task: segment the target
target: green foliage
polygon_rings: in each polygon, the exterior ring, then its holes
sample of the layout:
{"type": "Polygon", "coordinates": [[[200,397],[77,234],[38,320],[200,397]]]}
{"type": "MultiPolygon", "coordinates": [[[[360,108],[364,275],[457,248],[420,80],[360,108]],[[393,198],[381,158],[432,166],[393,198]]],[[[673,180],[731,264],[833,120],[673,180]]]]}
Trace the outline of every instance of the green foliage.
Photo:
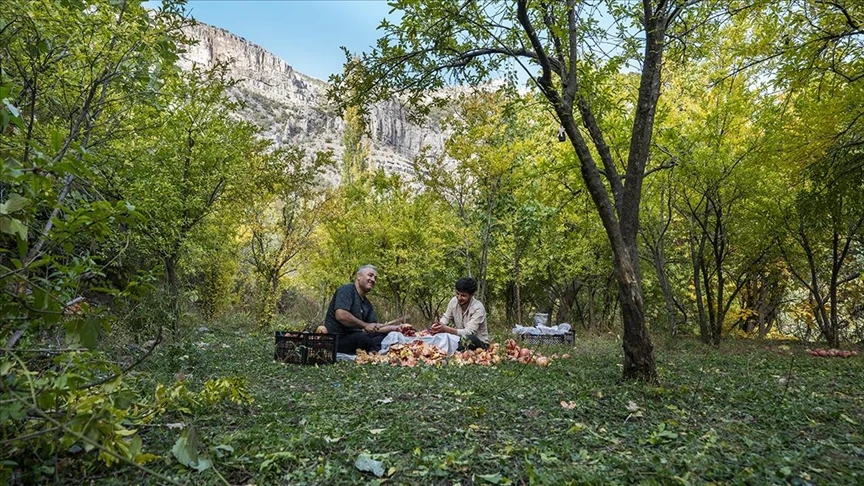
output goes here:
{"type": "Polygon", "coordinates": [[[259,186],[267,189],[245,206],[243,212],[245,223],[243,238],[248,241],[246,251],[254,278],[250,285],[253,304],[260,328],[266,328],[272,323],[277,304],[285,287],[284,279],[298,269],[303,255],[314,247],[314,230],[330,207],[329,197],[322,187],[321,179],[325,170],[333,164],[330,153],[318,153],[309,161],[304,151],[288,147],[274,151],[264,159],[262,168],[257,171],[255,177],[259,186]]]}
{"type": "Polygon", "coordinates": [[[216,404],[226,401],[240,405],[249,405],[255,400],[247,393],[245,377],[223,377],[206,381],[201,391],[196,393],[189,390],[183,380],[176,382],[170,386],[166,386],[160,383],[156,385],[154,407],[159,413],[178,412],[188,415],[199,413],[216,404]]]}
{"type": "Polygon", "coordinates": [[[205,320],[211,321],[226,311],[236,306],[238,302],[234,293],[235,285],[235,278],[238,268],[238,262],[230,254],[221,258],[212,259],[197,266],[201,271],[201,283],[196,286],[199,297],[198,306],[205,320]]]}
{"type": "Polygon", "coordinates": [[[431,0],[394,1],[404,15],[400,26],[385,23],[375,51],[352,62],[331,93],[347,109],[342,160],[264,142],[257,127],[237,119],[226,65],[180,71],[175,65],[183,38],[183,1],[170,1],[150,12],[138,1],[6,0],[0,7],[0,340],[0,427],[4,454],[0,482],[81,482],[120,470],[119,483],[147,481],[353,483],[375,476],[394,483],[791,482],[859,483],[860,411],[850,401],[861,361],[812,361],[796,348],[693,350],[686,339],[660,354],[661,387],[615,383],[615,341],[580,342],[576,361],[560,360],[547,369],[524,369],[507,364],[494,369],[297,368],[271,363],[272,336],[250,330],[305,329],[319,322],[328,297],[364,263],[377,264],[382,274],[373,298],[381,316],[406,314],[427,321],[449,300],[456,277],[475,275],[494,327],[508,328],[541,308],[597,333],[612,328],[622,270],[633,271],[636,295],[643,289],[648,328],[699,332],[716,346],[731,327],[755,328],[765,337],[772,325],[837,344],[861,338],[862,258],[862,8],[850,2],[817,3],[794,0],[730,5],[717,17],[716,2],[658,2],[671,30],[701,26],[680,46],[669,39],[664,69],[639,77],[627,70],[644,65],[645,3],[605,2],[566,9],[555,3],[489,6],[431,0]],[[354,98],[387,99],[395,90],[449,133],[445,154],[421,154],[411,181],[370,168],[364,109],[354,98]],[[653,260],[653,272],[623,266],[622,235],[642,227],[640,255],[653,260]],[[542,90],[516,93],[512,57],[521,57],[542,90]],[[429,91],[452,84],[479,85],[504,74],[503,89],[429,91]],[[638,108],[655,103],[642,90],[661,86],[667,94],[650,114],[638,108]],[[342,168],[342,186],[325,188],[321,179],[334,168],[342,168]],[[565,125],[568,145],[553,142],[558,126],[565,125]],[[613,51],[594,48],[614,39],[613,51]],[[542,33],[532,40],[528,22],[542,33]]]}
{"type": "MultiPolygon", "coordinates": [[[[133,426],[154,412],[154,405],[131,387],[126,372],[140,363],[161,340],[161,327],[184,316],[180,287],[181,258],[203,235],[214,215],[229,215],[230,201],[241,201],[254,188],[244,176],[263,158],[268,146],[251,126],[233,120],[222,66],[208,72],[179,73],[176,68],[178,43],[187,42],[179,29],[188,23],[181,13],[182,2],[164,2],[160,9],[148,12],[139,2],[90,1],[86,2],[11,1],[0,6],[0,48],[4,61],[0,75],[0,273],[2,279],[0,340],[4,343],[0,413],[4,439],[5,479],[14,466],[16,481],[40,481],[45,468],[60,470],[64,463],[47,466],[49,459],[92,451],[105,466],[145,463],[153,458],[142,451],[142,443],[133,426]],[[163,294],[156,277],[163,270],[173,285],[163,294]],[[136,343],[155,337],[142,348],[136,343]]],[[[216,383],[205,391],[206,404],[217,398],[234,384],[216,383]]],[[[197,244],[192,254],[227,252],[225,246],[197,244]]],[[[236,230],[230,224],[217,240],[229,244],[236,230]]]]}
{"type": "Polygon", "coordinates": [[[31,467],[40,457],[66,453],[71,448],[98,452],[98,459],[110,466],[124,460],[133,462],[147,460],[149,456],[143,453],[141,439],[136,433],[135,424],[140,423],[147,406],[139,402],[136,394],[121,377],[117,366],[106,360],[102,352],[81,352],[60,354],[50,360],[56,367],[33,371],[17,356],[7,352],[0,365],[0,375],[4,383],[2,417],[0,425],[7,440],[8,461],[0,473],[7,476],[11,467],[31,467]]]}
{"type": "Polygon", "coordinates": [[[369,263],[380,266],[381,273],[376,294],[383,294],[393,306],[390,310],[397,315],[408,311],[408,306],[413,302],[419,307],[424,317],[429,318],[450,293],[456,273],[442,264],[452,258],[447,252],[456,242],[452,221],[445,209],[432,195],[419,193],[409,188],[396,176],[385,176],[382,171],[360,177],[354,183],[337,188],[330,198],[332,202],[330,216],[324,218],[318,232],[318,251],[310,257],[308,271],[312,284],[329,296],[338,285],[352,280],[356,270],[361,264],[369,263]]]}

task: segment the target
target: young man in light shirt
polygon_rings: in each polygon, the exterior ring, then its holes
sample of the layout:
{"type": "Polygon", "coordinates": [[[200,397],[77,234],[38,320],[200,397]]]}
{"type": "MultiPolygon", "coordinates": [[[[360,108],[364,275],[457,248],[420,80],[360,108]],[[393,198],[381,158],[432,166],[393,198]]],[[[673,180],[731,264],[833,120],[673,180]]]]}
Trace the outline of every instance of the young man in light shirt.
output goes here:
{"type": "Polygon", "coordinates": [[[464,348],[471,349],[481,348],[486,349],[489,344],[489,338],[484,305],[474,297],[477,287],[476,279],[468,277],[458,279],[455,285],[455,296],[451,299],[443,316],[429,329],[433,334],[446,333],[457,335],[461,338],[460,350],[464,348]]]}

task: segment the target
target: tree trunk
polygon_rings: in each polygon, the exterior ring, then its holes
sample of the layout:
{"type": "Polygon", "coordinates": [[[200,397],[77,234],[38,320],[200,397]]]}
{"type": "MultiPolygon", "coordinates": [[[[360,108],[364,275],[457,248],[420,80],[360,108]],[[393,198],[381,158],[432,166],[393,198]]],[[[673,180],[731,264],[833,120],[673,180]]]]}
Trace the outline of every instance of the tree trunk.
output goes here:
{"type": "Polygon", "coordinates": [[[521,269],[519,260],[517,255],[516,259],[515,270],[515,303],[516,321],[517,325],[522,326],[521,316],[522,318],[521,299],[520,274],[521,269]]]}
{"type": "Polygon", "coordinates": [[[665,306],[669,322],[669,335],[674,337],[677,333],[677,325],[679,322],[678,313],[679,305],[673,293],[665,267],[665,260],[663,239],[661,239],[653,246],[652,255],[652,259],[658,278],[658,282],[661,288],[663,294],[665,306]]]}
{"type": "Polygon", "coordinates": [[[528,36],[542,68],[542,74],[536,79],[540,90],[553,106],[580,164],[581,175],[601,220],[612,250],[615,275],[618,285],[624,331],[624,377],[652,382],[658,381],[652,345],[646,328],[636,240],[638,233],[641,192],[653,131],[658,98],[666,29],[671,19],[681,11],[668,2],[643,2],[642,26],[646,35],[640,81],[627,158],[626,175],[622,177],[588,101],[580,92],[578,67],[578,42],[575,38],[577,15],[574,2],[569,2],[567,17],[570,38],[568,68],[553,66],[528,14],[527,0],[520,0],[517,4],[517,18],[528,36]],[[604,168],[603,180],[594,157],[574,117],[574,108],[578,108],[582,123],[591,139],[604,168]],[[552,79],[553,70],[559,77],[559,86],[552,79]]]}
{"type": "Polygon", "coordinates": [[[515,285],[512,281],[507,283],[504,293],[505,305],[505,319],[508,324],[509,325],[516,322],[515,309],[515,285]]]}
{"type": "Polygon", "coordinates": [[[566,285],[560,299],[556,322],[563,323],[573,323],[573,306],[576,304],[578,293],[582,286],[582,282],[579,280],[573,280],[566,285]]]}
{"type": "Polygon", "coordinates": [[[700,240],[699,250],[697,251],[692,233],[689,239],[692,265],[694,290],[697,306],[701,342],[708,345],[711,341],[710,332],[707,321],[701,285],[701,273],[704,244],[704,237],[700,240]]]}
{"type": "Polygon", "coordinates": [[[644,304],[642,290],[634,267],[627,265],[616,265],[616,270],[620,271],[618,291],[624,325],[623,347],[624,351],[624,376],[630,378],[636,378],[651,382],[657,382],[656,367],[653,356],[653,347],[645,325],[644,304]]]}
{"type": "Polygon", "coordinates": [[[176,338],[179,333],[180,305],[179,284],[177,274],[177,262],[178,258],[175,253],[166,257],[164,261],[166,270],[166,274],[168,282],[169,297],[170,301],[169,304],[172,316],[171,325],[172,335],[176,338]]]}
{"type": "Polygon", "coordinates": [[[487,307],[487,313],[490,304],[489,300],[487,279],[489,246],[491,237],[492,215],[495,205],[495,198],[497,194],[499,180],[495,180],[491,186],[487,199],[487,204],[486,219],[483,231],[481,254],[477,275],[478,289],[479,298],[487,307]]]}

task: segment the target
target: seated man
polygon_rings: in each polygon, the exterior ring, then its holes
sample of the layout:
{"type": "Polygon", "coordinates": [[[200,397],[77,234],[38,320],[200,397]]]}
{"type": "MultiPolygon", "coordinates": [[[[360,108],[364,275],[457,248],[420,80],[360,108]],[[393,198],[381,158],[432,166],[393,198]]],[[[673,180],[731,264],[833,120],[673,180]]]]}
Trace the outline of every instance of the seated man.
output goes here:
{"type": "Polygon", "coordinates": [[[366,296],[373,288],[377,280],[377,271],[373,265],[363,265],[358,269],[354,283],[345,284],[338,288],[330,302],[325,319],[325,323],[328,333],[339,335],[337,353],[356,354],[357,349],[362,349],[369,352],[375,352],[379,350],[386,334],[392,331],[401,331],[403,326],[393,324],[406,320],[404,316],[384,324],[380,324],[371,303],[366,296]]]}
{"type": "MultiPolygon", "coordinates": [[[[473,296],[477,289],[477,284],[475,279],[468,277],[462,277],[455,284],[456,295],[451,299],[443,316],[429,329],[433,333],[446,333],[458,335],[462,341],[468,340],[467,349],[488,348],[489,338],[487,327],[485,306],[473,296]],[[453,326],[447,326],[452,322],[453,326]]],[[[466,348],[465,344],[460,344],[460,350],[466,348]]]]}

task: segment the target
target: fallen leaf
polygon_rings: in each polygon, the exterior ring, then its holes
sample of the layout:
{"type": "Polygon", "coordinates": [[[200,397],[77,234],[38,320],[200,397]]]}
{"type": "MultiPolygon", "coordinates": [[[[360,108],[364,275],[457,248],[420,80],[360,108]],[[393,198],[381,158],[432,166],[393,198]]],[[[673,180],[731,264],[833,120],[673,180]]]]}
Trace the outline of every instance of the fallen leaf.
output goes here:
{"type": "Polygon", "coordinates": [[[555,463],[559,461],[559,459],[552,453],[542,453],[542,451],[540,455],[541,457],[541,461],[548,464],[555,463]]]}
{"type": "Polygon", "coordinates": [[[840,416],[840,418],[846,421],[851,424],[856,425],[858,425],[858,423],[846,415],[841,413],[840,416]]]}
{"type": "Polygon", "coordinates": [[[184,431],[175,443],[172,449],[172,453],[177,460],[185,466],[196,470],[200,472],[210,468],[211,464],[209,460],[204,458],[199,457],[198,453],[199,441],[194,427],[191,427],[184,431]]]}
{"type": "Polygon", "coordinates": [[[222,458],[228,455],[233,454],[234,449],[231,445],[221,444],[214,447],[214,452],[218,458],[222,458]]]}
{"type": "Polygon", "coordinates": [[[630,412],[635,412],[639,410],[640,408],[635,402],[631,401],[629,401],[626,407],[626,409],[630,412]]]}
{"type": "Polygon", "coordinates": [[[487,482],[494,484],[501,484],[503,479],[502,475],[499,473],[495,473],[497,474],[477,475],[477,477],[487,482]]]}
{"type": "Polygon", "coordinates": [[[354,464],[357,469],[363,472],[369,472],[373,474],[377,477],[382,477],[385,472],[382,462],[373,459],[367,454],[360,454],[354,464]]]}
{"type": "Polygon", "coordinates": [[[371,429],[369,430],[370,434],[377,435],[381,433],[387,429],[384,428],[380,428],[376,429],[371,429]]]}
{"type": "Polygon", "coordinates": [[[376,400],[376,403],[386,404],[391,403],[393,402],[393,398],[387,397],[388,398],[380,399],[376,400]]]}

